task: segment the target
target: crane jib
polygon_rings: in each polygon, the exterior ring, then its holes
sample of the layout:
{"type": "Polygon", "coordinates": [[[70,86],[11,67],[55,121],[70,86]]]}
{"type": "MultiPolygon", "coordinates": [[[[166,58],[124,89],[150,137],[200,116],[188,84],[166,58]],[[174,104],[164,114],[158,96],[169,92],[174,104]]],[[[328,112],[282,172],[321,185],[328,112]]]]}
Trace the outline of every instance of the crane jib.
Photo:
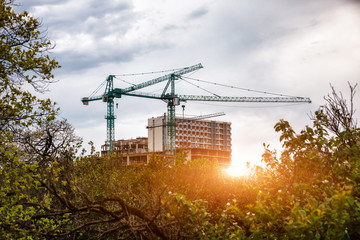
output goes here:
{"type": "Polygon", "coordinates": [[[201,63],[188,67],[182,69],[166,75],[147,81],[143,83],[139,84],[123,89],[124,92],[129,92],[133,91],[149,86],[165,81],[169,79],[172,75],[176,75],[180,76],[187,73],[194,71],[203,67],[201,63]]]}
{"type": "Polygon", "coordinates": [[[311,102],[310,98],[298,97],[230,97],[226,96],[222,97],[216,96],[212,96],[190,95],[177,95],[178,98],[182,101],[208,101],[229,102],[255,102],[282,103],[280,102],[287,103],[292,103],[290,102],[297,103],[311,103],[311,102]]]}

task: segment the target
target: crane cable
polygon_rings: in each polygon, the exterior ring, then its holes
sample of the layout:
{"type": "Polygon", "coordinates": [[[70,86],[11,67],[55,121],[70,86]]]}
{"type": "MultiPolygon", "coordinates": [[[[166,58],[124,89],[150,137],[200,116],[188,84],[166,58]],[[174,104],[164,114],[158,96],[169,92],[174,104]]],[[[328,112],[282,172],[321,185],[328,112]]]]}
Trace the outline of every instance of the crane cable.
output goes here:
{"type": "MultiPolygon", "coordinates": [[[[139,73],[125,74],[120,74],[114,75],[115,78],[121,81],[130,85],[135,86],[136,84],[129,82],[123,79],[119,78],[119,76],[136,76],[141,75],[154,74],[158,73],[173,72],[181,69],[183,68],[175,68],[177,69],[162,70],[158,71],[146,72],[139,73]]],[[[161,89],[153,91],[152,92],[152,93],[163,90],[161,89]]],[[[194,74],[194,72],[190,74],[190,77],[193,73],[194,74]]],[[[183,80],[182,78],[181,80],[183,80]]]]}
{"type": "MultiPolygon", "coordinates": [[[[294,96],[283,94],[274,93],[250,89],[233,86],[224,84],[216,83],[199,79],[189,77],[181,76],[180,79],[192,85],[217,97],[221,97],[220,96],[199,86],[188,81],[184,79],[184,78],[195,81],[225,87],[242,90],[252,92],[260,93],[264,94],[280,96],[285,97],[293,97],[297,98],[294,96]]],[[[147,72],[138,73],[126,74],[120,74],[114,75],[115,78],[127,84],[135,86],[136,84],[131,83],[123,79],[119,78],[119,76],[134,76],[152,74],[169,72],[179,70],[182,68],[176,68],[178,69],[173,69],[157,71],[147,72]]],[[[90,97],[94,96],[103,86],[107,82],[105,81],[100,84],[98,88],[94,90],[92,94],[88,97],[90,97]]],[[[194,74],[194,72],[190,74],[190,75],[194,74]]],[[[152,92],[155,92],[159,90],[156,90],[152,92]]]]}
{"type": "MultiPolygon", "coordinates": [[[[161,88],[154,90],[148,93],[155,93],[161,91],[165,90],[163,89],[165,88],[161,88]]],[[[180,80],[177,82],[178,84],[182,82],[183,81],[185,81],[183,79],[179,78],[180,80]]]]}
{"type": "Polygon", "coordinates": [[[198,88],[211,94],[217,97],[221,97],[220,96],[216,94],[201,87],[188,81],[184,79],[181,79],[188,83],[198,88]]]}
{"type": "Polygon", "coordinates": [[[131,83],[123,79],[116,77],[118,75],[115,75],[115,78],[130,85],[135,86],[136,84],[131,83]]]}
{"type": "Polygon", "coordinates": [[[91,93],[89,97],[92,97],[105,85],[106,81],[107,80],[104,81],[91,93]]]}
{"type": "Polygon", "coordinates": [[[183,77],[190,80],[199,81],[197,82],[202,82],[219,86],[221,86],[236,89],[252,92],[260,93],[264,94],[280,96],[287,97],[292,97],[296,98],[296,96],[294,96],[282,94],[268,92],[256,90],[254,90],[238,87],[224,84],[216,83],[203,80],[187,77],[183,77]]]}
{"type": "Polygon", "coordinates": [[[178,68],[176,69],[162,70],[158,71],[146,72],[139,73],[125,74],[118,74],[113,76],[131,76],[146,75],[150,74],[163,73],[167,72],[176,71],[181,69],[183,68],[178,68]]]}

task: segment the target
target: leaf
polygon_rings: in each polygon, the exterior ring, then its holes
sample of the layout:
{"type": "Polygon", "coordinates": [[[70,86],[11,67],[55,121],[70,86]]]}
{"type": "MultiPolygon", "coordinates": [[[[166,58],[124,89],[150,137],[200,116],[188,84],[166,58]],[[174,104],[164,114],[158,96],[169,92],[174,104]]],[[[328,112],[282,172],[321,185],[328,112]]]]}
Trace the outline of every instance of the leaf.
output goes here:
{"type": "Polygon", "coordinates": [[[351,196],[350,195],[347,199],[347,200],[351,207],[352,206],[354,205],[354,198],[351,196]]]}
{"type": "Polygon", "coordinates": [[[299,212],[299,213],[302,217],[306,217],[306,211],[302,210],[297,211],[299,212]]]}

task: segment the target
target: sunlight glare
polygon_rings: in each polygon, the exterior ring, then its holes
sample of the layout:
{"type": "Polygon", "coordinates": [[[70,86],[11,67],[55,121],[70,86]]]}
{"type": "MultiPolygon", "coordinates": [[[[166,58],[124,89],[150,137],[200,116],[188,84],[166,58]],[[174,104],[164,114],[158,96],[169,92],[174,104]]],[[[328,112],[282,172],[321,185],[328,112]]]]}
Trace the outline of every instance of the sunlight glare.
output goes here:
{"type": "Polygon", "coordinates": [[[227,173],[227,174],[233,177],[248,177],[250,173],[250,167],[249,169],[246,165],[240,166],[242,165],[232,165],[228,168],[223,171],[227,173]]]}

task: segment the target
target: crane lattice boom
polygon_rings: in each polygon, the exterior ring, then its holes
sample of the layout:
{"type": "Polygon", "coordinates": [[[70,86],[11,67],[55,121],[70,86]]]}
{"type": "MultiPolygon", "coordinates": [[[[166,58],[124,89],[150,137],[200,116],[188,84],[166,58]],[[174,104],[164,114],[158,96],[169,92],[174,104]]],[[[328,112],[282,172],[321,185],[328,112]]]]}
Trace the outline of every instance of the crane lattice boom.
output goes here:
{"type": "Polygon", "coordinates": [[[300,102],[307,103],[311,103],[311,102],[310,98],[296,97],[230,97],[225,96],[223,97],[211,96],[207,96],[185,95],[178,95],[177,97],[182,101],[208,101],[229,102],[261,102],[282,103],[296,103],[300,102]]]}
{"type": "Polygon", "coordinates": [[[149,86],[165,81],[170,79],[172,75],[178,76],[203,68],[202,64],[200,63],[189,67],[186,67],[182,69],[166,75],[154,79],[149,81],[123,89],[121,90],[124,92],[129,92],[133,91],[149,86]]]}
{"type": "MultiPolygon", "coordinates": [[[[162,95],[156,94],[147,93],[135,91],[130,93],[129,92],[125,92],[121,89],[115,88],[114,91],[116,95],[124,95],[144,98],[159,99],[163,100],[176,98],[180,101],[184,102],[189,101],[206,101],[229,102],[258,102],[281,103],[311,103],[310,98],[302,97],[225,97],[227,96],[222,97],[214,96],[192,95],[176,95],[172,96],[169,94],[162,95]]],[[[92,97],[96,100],[102,99],[101,95],[96,97],[92,97]]],[[[93,99],[89,97],[88,101],[93,101],[93,99]]]]}

